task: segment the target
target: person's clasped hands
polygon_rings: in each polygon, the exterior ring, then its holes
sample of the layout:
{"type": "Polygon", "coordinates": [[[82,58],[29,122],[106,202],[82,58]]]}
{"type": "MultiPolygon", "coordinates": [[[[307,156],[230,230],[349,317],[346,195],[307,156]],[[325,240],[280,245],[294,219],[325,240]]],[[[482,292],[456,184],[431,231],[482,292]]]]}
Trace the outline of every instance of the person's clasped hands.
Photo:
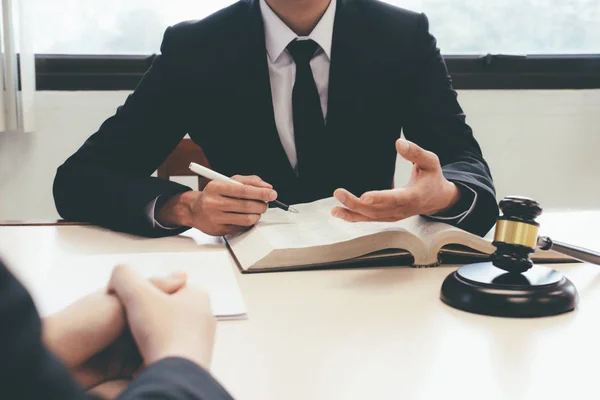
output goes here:
{"type": "Polygon", "coordinates": [[[146,279],[134,270],[124,266],[117,266],[113,271],[107,290],[87,296],[60,312],[45,319],[43,325],[43,335],[45,344],[67,367],[78,382],[89,390],[107,381],[132,379],[145,368],[161,360],[174,357],[187,359],[208,370],[210,367],[216,327],[216,321],[212,313],[208,295],[200,289],[187,285],[186,273],[176,273],[166,278],[146,279]]]}

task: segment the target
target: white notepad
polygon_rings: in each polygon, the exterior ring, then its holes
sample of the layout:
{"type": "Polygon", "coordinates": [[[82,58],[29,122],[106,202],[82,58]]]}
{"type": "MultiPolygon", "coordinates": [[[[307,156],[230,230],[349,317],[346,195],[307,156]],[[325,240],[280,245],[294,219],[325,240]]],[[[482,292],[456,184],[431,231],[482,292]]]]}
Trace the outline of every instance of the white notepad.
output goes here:
{"type": "Polygon", "coordinates": [[[115,264],[124,264],[136,269],[145,277],[166,276],[175,271],[185,271],[188,275],[188,285],[196,285],[206,290],[210,297],[214,315],[220,320],[233,319],[245,319],[247,315],[245,306],[229,254],[223,250],[204,252],[157,253],[105,255],[81,256],[73,256],[66,259],[62,259],[46,270],[46,277],[39,276],[32,288],[33,298],[41,315],[45,316],[56,312],[84,296],[106,287],[115,264]]]}

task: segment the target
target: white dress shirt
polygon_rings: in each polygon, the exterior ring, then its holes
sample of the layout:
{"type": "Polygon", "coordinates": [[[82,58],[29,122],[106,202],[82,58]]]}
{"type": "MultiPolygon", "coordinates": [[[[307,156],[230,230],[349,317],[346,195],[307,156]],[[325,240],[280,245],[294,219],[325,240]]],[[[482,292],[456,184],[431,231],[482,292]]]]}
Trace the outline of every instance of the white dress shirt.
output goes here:
{"type": "Polygon", "coordinates": [[[292,105],[292,94],[296,76],[296,65],[291,55],[286,48],[293,40],[306,40],[311,39],[318,44],[320,48],[310,63],[314,78],[320,98],[323,115],[326,121],[328,98],[330,61],[336,6],[337,1],[333,0],[313,31],[306,37],[300,37],[295,33],[281,20],[264,0],[260,0],[260,6],[265,32],[265,38],[275,120],[276,125],[282,145],[293,168],[297,169],[297,157],[294,132],[292,105]]]}
{"type": "MultiPolygon", "coordinates": [[[[293,40],[312,40],[318,44],[320,48],[310,63],[317,89],[319,93],[324,120],[327,120],[330,61],[337,0],[331,0],[330,4],[318,23],[308,36],[299,36],[290,29],[277,15],[264,0],[260,0],[260,7],[265,33],[265,41],[275,121],[281,143],[293,168],[297,170],[297,156],[294,133],[292,102],[292,94],[296,76],[296,65],[291,55],[286,48],[293,40]]],[[[477,193],[466,185],[474,194],[474,201],[469,209],[457,215],[449,217],[435,216],[436,219],[447,221],[456,220],[460,223],[473,209],[477,200],[477,193]]],[[[155,226],[162,227],[154,218],[155,199],[147,207],[148,215],[155,226]]]]}

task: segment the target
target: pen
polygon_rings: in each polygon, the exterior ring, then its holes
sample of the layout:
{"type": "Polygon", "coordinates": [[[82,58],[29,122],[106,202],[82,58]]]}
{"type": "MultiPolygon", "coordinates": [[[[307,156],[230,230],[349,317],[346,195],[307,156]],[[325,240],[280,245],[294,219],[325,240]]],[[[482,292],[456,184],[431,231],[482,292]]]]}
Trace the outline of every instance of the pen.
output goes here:
{"type": "MultiPolygon", "coordinates": [[[[230,182],[235,184],[242,185],[243,184],[219,173],[193,162],[189,164],[189,169],[193,172],[210,180],[230,182]]],[[[294,213],[299,213],[297,210],[277,200],[270,203],[280,209],[294,213]]]]}

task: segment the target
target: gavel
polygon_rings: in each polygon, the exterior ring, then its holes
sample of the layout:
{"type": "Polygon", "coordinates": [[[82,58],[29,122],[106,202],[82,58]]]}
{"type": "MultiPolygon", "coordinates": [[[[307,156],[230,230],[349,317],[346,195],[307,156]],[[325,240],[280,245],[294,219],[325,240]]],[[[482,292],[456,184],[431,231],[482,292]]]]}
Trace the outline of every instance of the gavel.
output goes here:
{"type": "Polygon", "coordinates": [[[600,265],[600,253],[568,244],[554,241],[548,237],[538,236],[540,225],[536,220],[542,213],[542,207],[535,200],[523,197],[511,196],[503,199],[499,204],[502,214],[497,221],[493,244],[497,249],[491,256],[490,262],[467,265],[448,276],[442,285],[441,300],[452,307],[474,313],[496,316],[511,317],[537,317],[561,314],[573,310],[577,305],[579,298],[577,291],[572,282],[553,269],[535,265],[529,256],[538,248],[543,251],[553,250],[577,260],[600,265]]]}
{"type": "Polygon", "coordinates": [[[561,242],[554,241],[546,236],[538,236],[539,226],[535,219],[542,214],[542,209],[536,200],[523,197],[512,196],[504,198],[500,203],[500,208],[504,214],[497,219],[493,245],[498,249],[491,258],[494,265],[508,272],[522,273],[534,266],[528,256],[538,248],[544,251],[553,250],[577,260],[600,265],[600,253],[561,242]]]}

